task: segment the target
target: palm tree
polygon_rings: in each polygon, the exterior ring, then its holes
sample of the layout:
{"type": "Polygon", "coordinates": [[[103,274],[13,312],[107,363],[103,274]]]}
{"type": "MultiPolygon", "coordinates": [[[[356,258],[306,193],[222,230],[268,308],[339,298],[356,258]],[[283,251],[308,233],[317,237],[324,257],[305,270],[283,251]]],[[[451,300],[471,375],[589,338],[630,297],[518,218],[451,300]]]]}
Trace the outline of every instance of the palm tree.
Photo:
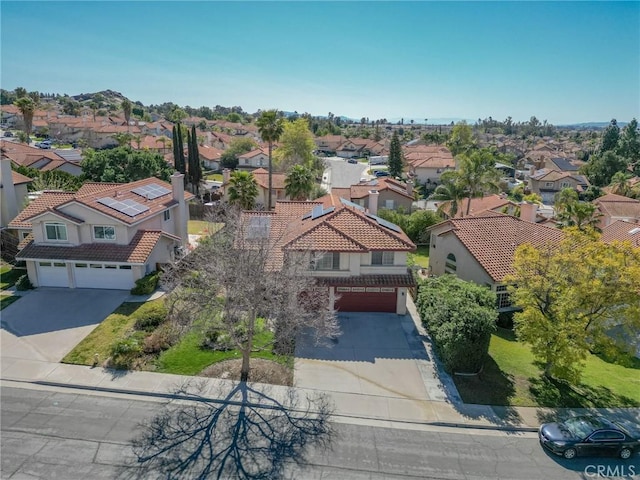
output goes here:
{"type": "Polygon", "coordinates": [[[267,208],[269,212],[272,207],[272,155],[273,143],[278,141],[284,130],[282,119],[278,117],[278,113],[277,110],[270,110],[262,112],[256,123],[262,140],[268,142],[268,195],[267,208]]]}
{"type": "Polygon", "coordinates": [[[303,165],[294,165],[289,171],[285,181],[285,193],[293,200],[307,200],[313,190],[313,187],[315,182],[314,175],[311,169],[303,165]]]}
{"type": "Polygon", "coordinates": [[[437,186],[430,198],[434,200],[444,201],[438,207],[438,212],[442,215],[446,215],[450,218],[453,218],[457,215],[461,200],[466,197],[466,192],[459,178],[458,172],[452,171],[447,171],[442,174],[441,179],[441,184],[437,186]]]}
{"type": "Polygon", "coordinates": [[[15,105],[20,111],[23,117],[24,126],[24,130],[26,137],[26,143],[30,145],[30,134],[32,129],[34,113],[37,105],[31,97],[26,96],[17,99],[14,103],[15,105]]]}
{"type": "Polygon", "coordinates": [[[583,231],[590,229],[600,230],[598,227],[600,217],[602,216],[597,210],[596,206],[592,203],[577,201],[573,201],[566,204],[561,212],[557,215],[557,219],[561,228],[568,227],[576,227],[580,230],[583,231]]]}
{"type": "Polygon", "coordinates": [[[246,171],[236,171],[232,173],[229,182],[229,201],[232,205],[236,205],[245,210],[250,210],[255,207],[256,198],[258,194],[258,188],[255,179],[251,173],[246,171]]]}
{"type": "Polygon", "coordinates": [[[500,174],[495,168],[495,159],[493,155],[489,150],[484,149],[474,151],[470,154],[459,154],[460,168],[458,172],[460,182],[467,193],[468,202],[465,215],[469,215],[472,198],[482,197],[485,193],[495,193],[500,191],[499,182],[500,174]]]}
{"type": "Polygon", "coordinates": [[[611,193],[620,195],[624,196],[628,196],[630,192],[630,186],[628,181],[630,176],[624,172],[619,171],[614,174],[611,179],[610,186],[609,184],[611,193]]]}

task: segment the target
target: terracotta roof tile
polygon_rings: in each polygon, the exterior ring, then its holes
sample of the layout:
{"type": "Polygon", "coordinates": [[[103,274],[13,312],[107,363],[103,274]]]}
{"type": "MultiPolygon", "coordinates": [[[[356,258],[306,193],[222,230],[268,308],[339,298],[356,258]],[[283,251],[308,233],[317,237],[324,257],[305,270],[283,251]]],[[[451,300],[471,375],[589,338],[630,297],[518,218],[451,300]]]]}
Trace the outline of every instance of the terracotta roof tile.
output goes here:
{"type": "Polygon", "coordinates": [[[609,194],[594,200],[594,203],[603,215],[611,217],[640,220],[640,201],[619,195],[613,194],[609,194]]]}
{"type": "Polygon", "coordinates": [[[416,280],[408,271],[407,274],[393,274],[389,275],[381,274],[376,274],[356,276],[346,277],[324,277],[318,278],[319,283],[335,286],[401,286],[412,287],[416,285],[416,280]]]}
{"type": "Polygon", "coordinates": [[[26,183],[30,183],[34,180],[30,178],[13,170],[12,171],[12,177],[13,183],[14,185],[18,185],[26,183]]]}
{"type": "Polygon", "coordinates": [[[51,208],[55,208],[74,199],[74,194],[69,192],[45,192],[30,203],[10,222],[8,226],[12,228],[31,228],[31,223],[28,219],[51,208]]]}
{"type": "Polygon", "coordinates": [[[15,258],[22,259],[34,259],[87,261],[144,264],[160,239],[162,235],[180,242],[179,238],[161,231],[151,231],[139,230],[128,245],[100,244],[84,244],[77,246],[57,246],[37,245],[30,241],[18,254],[15,258]]]}
{"type": "Polygon", "coordinates": [[[601,239],[603,242],[610,243],[614,241],[630,241],[634,247],[640,247],[640,224],[636,224],[620,220],[618,220],[607,226],[602,229],[601,239]]]}

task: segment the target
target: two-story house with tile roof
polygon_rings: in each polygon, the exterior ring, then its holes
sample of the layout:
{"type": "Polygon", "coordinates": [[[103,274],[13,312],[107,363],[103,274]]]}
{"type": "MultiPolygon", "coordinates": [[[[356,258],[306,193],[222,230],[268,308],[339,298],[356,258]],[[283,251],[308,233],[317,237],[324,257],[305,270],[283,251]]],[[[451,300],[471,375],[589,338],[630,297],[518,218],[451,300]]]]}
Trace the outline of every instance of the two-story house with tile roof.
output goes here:
{"type": "Polygon", "coordinates": [[[575,173],[552,170],[544,168],[533,173],[529,178],[529,184],[531,192],[540,195],[544,204],[553,204],[555,201],[555,195],[566,188],[570,188],[577,192],[579,196],[582,196],[590,184],[586,176],[575,173]]]}
{"type": "Polygon", "coordinates": [[[407,165],[406,169],[408,174],[416,183],[425,184],[439,184],[442,173],[448,170],[455,170],[456,164],[454,159],[449,149],[443,146],[433,145],[415,145],[417,146],[403,148],[403,154],[407,165]]]}
{"type": "Polygon", "coordinates": [[[35,286],[81,288],[131,289],[136,281],[164,264],[171,262],[188,244],[187,224],[189,213],[186,202],[194,196],[184,191],[183,175],[177,173],[172,176],[171,185],[153,177],[126,184],[104,183],[86,183],[76,193],[60,192],[45,192],[30,204],[9,224],[9,228],[17,230],[23,242],[15,259],[25,261],[29,278],[35,286]]]}
{"type": "Polygon", "coordinates": [[[254,222],[268,235],[273,246],[273,257],[274,269],[279,267],[288,255],[302,256],[308,266],[308,274],[318,278],[320,284],[329,289],[329,297],[333,307],[340,312],[357,311],[406,313],[406,303],[407,289],[415,285],[415,281],[407,266],[407,253],[415,250],[415,246],[400,228],[366,211],[363,207],[341,198],[331,207],[319,202],[277,202],[274,212],[244,212],[244,219],[250,223],[254,222]]]}
{"type": "Polygon", "coordinates": [[[61,171],[77,176],[82,173],[82,167],[77,163],[68,161],[53,150],[46,149],[42,149],[15,142],[0,141],[0,152],[3,158],[8,158],[13,165],[26,167],[36,169],[43,172],[56,170],[61,171]]]}
{"type": "Polygon", "coordinates": [[[414,199],[413,196],[413,186],[412,182],[404,183],[389,177],[385,178],[384,177],[358,183],[346,188],[333,188],[330,193],[316,200],[324,202],[326,198],[332,196],[346,199],[363,207],[375,214],[381,208],[392,210],[402,209],[405,213],[410,213],[414,199]]]}
{"type": "MultiPolygon", "coordinates": [[[[251,172],[256,182],[258,193],[256,197],[256,206],[261,207],[266,207],[268,203],[268,171],[263,168],[258,168],[251,172]]],[[[279,172],[272,172],[272,205],[275,205],[275,202],[281,200],[288,200],[289,198],[286,194],[286,174],[279,172]]],[[[229,201],[229,184],[231,173],[230,169],[223,169],[223,181],[220,190],[221,195],[223,200],[229,201]]]]}
{"type": "Polygon", "coordinates": [[[640,200],[638,200],[615,194],[608,194],[594,200],[592,204],[595,204],[598,211],[601,215],[599,221],[599,226],[602,230],[609,225],[619,220],[634,223],[640,223],[640,200]]]}
{"type": "Polygon", "coordinates": [[[268,150],[262,148],[258,148],[249,152],[242,154],[238,156],[238,169],[255,169],[264,167],[268,167],[268,162],[269,158],[268,154],[268,150]]]}

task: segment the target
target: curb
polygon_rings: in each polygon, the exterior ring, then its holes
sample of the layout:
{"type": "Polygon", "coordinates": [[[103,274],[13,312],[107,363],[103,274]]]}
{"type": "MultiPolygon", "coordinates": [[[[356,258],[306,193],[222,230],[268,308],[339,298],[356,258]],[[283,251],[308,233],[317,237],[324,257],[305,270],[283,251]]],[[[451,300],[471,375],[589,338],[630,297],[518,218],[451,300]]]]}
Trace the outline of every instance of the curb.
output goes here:
{"type": "MultiPolygon", "coordinates": [[[[243,405],[270,410],[279,408],[272,405],[253,403],[245,403],[238,401],[209,398],[196,395],[173,393],[152,392],[137,390],[63,383],[59,382],[40,381],[18,380],[4,378],[0,380],[17,383],[28,384],[46,387],[51,387],[127,395],[131,395],[164,399],[189,401],[213,404],[239,406],[243,405]]],[[[528,433],[537,432],[539,428],[526,426],[477,425],[454,422],[435,421],[431,422],[388,419],[368,416],[332,413],[331,417],[360,419],[402,425],[416,425],[474,430],[497,431],[519,433],[528,433]]],[[[290,411],[307,412],[307,410],[293,409],[290,411]]]]}

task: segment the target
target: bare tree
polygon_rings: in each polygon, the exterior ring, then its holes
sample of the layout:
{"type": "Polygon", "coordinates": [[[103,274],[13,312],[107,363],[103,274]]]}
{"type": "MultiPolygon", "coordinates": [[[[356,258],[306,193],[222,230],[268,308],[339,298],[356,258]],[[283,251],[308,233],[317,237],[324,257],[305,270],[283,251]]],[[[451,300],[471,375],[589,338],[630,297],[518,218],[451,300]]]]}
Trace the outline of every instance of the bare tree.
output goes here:
{"type": "Polygon", "coordinates": [[[190,254],[164,274],[164,282],[171,293],[167,299],[170,318],[183,329],[203,328],[211,338],[224,338],[242,353],[241,382],[250,378],[250,356],[260,348],[274,348],[277,353],[292,353],[296,335],[304,328],[314,332],[316,340],[339,335],[339,330],[335,312],[330,308],[328,288],[318,284],[310,274],[309,256],[299,252],[289,252],[282,249],[290,232],[288,223],[271,212],[242,212],[230,207],[221,211],[212,222],[224,224],[224,228],[205,240],[190,254]],[[274,331],[274,344],[256,346],[253,339],[261,326],[274,331]]]}
{"type": "Polygon", "coordinates": [[[206,398],[199,393],[205,385],[185,386],[174,397],[180,401],[170,401],[160,413],[141,425],[141,433],[132,443],[138,466],[125,472],[126,478],[136,477],[141,479],[154,478],[181,479],[278,479],[284,477],[286,465],[304,466],[308,447],[328,448],[333,434],[329,420],[332,408],[324,393],[312,397],[302,396],[294,389],[271,391],[266,387],[257,389],[244,382],[231,384],[228,393],[223,387],[206,398]]]}

